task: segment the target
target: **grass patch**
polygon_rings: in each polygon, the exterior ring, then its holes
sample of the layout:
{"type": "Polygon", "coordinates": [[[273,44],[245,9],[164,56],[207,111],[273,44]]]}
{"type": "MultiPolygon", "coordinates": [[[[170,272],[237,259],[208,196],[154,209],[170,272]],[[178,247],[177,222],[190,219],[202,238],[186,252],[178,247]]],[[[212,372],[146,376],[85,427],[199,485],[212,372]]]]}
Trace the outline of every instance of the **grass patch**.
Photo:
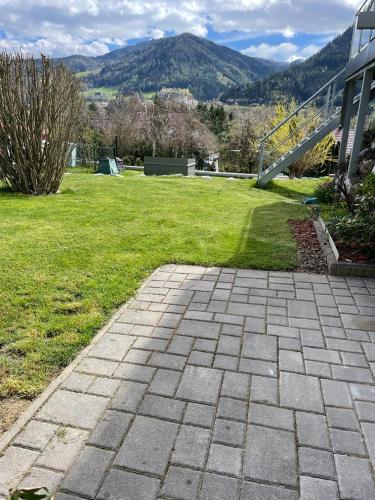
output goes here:
{"type": "Polygon", "coordinates": [[[147,178],[134,171],[121,177],[95,176],[79,172],[65,176],[60,195],[33,197],[0,192],[0,397],[19,396],[32,397],[39,393],[56,374],[73,359],[81,348],[89,343],[96,331],[116,308],[134,294],[141,283],[154,268],[167,263],[181,263],[286,270],[296,265],[296,248],[286,221],[290,218],[304,217],[308,210],[289,198],[313,193],[316,181],[277,181],[270,190],[256,189],[254,181],[229,182],[225,179],[179,178],[147,178]]]}
{"type": "Polygon", "coordinates": [[[91,97],[98,93],[99,93],[106,96],[107,97],[114,97],[117,95],[119,88],[117,87],[92,87],[94,88],[89,88],[83,91],[83,95],[87,97],[91,97]]]}

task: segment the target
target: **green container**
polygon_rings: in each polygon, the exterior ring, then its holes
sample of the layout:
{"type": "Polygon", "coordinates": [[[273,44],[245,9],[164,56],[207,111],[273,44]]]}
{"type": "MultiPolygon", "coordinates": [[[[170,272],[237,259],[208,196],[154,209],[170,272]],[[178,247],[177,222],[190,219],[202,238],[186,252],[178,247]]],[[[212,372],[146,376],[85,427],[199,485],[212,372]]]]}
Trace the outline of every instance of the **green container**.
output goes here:
{"type": "Polygon", "coordinates": [[[99,162],[98,171],[96,172],[108,175],[113,174],[118,174],[118,171],[115,159],[107,158],[103,159],[100,159],[99,162]]]}

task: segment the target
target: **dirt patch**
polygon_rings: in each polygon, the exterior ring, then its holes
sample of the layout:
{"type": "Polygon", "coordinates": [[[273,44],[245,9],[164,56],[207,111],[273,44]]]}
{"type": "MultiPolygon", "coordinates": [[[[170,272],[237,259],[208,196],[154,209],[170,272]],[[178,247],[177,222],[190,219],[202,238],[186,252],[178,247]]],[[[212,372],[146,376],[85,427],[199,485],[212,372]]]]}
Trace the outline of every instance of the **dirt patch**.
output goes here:
{"type": "Polygon", "coordinates": [[[298,266],[297,271],[302,272],[323,274],[327,273],[327,265],[325,257],[322,252],[313,221],[310,219],[298,220],[290,219],[288,222],[298,246],[298,266]]]}
{"type": "Polygon", "coordinates": [[[12,398],[4,400],[0,400],[0,436],[8,429],[27,408],[31,404],[31,400],[15,398],[12,398]]]}

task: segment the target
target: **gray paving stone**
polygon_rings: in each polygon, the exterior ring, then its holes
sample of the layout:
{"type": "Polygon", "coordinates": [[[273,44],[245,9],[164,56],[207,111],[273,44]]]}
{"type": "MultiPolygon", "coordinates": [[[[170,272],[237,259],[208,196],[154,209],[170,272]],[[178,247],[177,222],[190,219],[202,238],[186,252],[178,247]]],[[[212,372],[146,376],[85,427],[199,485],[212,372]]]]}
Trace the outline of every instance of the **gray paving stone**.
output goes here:
{"type": "Polygon", "coordinates": [[[62,390],[58,390],[53,393],[51,397],[38,413],[38,418],[56,423],[78,427],[86,429],[93,429],[104,411],[108,403],[108,399],[98,396],[78,393],[62,390]],[[83,408],[87,408],[89,411],[82,411],[83,408]]]}
{"type": "Polygon", "coordinates": [[[373,423],[362,423],[362,429],[366,444],[372,466],[374,469],[375,463],[375,424],[373,423]]]}
{"type": "Polygon", "coordinates": [[[360,343],[356,341],[350,340],[338,339],[328,338],[327,337],[326,342],[327,349],[330,349],[338,351],[344,351],[358,353],[362,353],[362,351],[360,343]]]}
{"type": "Polygon", "coordinates": [[[220,324],[216,323],[200,321],[196,320],[182,320],[176,332],[179,335],[183,335],[191,337],[195,337],[211,339],[218,339],[220,332],[220,324]]]}
{"type": "Polygon", "coordinates": [[[312,477],[300,476],[300,485],[301,493],[300,500],[338,500],[338,491],[336,482],[328,480],[312,477]]]}
{"type": "Polygon", "coordinates": [[[115,450],[119,448],[130,426],[132,419],[132,415],[123,412],[108,410],[105,413],[90,437],[87,443],[104,448],[113,449],[115,450]]]}
{"type": "Polygon", "coordinates": [[[127,363],[120,363],[114,374],[115,377],[131,381],[143,383],[149,383],[152,379],[156,370],[148,366],[144,366],[135,364],[127,363]]]}
{"type": "MultiPolygon", "coordinates": [[[[133,347],[137,349],[142,349],[150,351],[157,351],[164,352],[168,346],[168,340],[159,338],[154,338],[140,337],[134,342],[133,347]]],[[[151,354],[148,354],[147,360],[148,359],[151,354]]],[[[125,359],[124,359],[124,361],[129,361],[125,359]]]]}
{"type": "Polygon", "coordinates": [[[298,500],[299,496],[298,492],[294,490],[288,489],[282,486],[278,486],[263,484],[247,481],[243,481],[242,486],[240,500],[298,500]]]}
{"type": "Polygon", "coordinates": [[[282,372],[280,375],[280,402],[281,406],[298,410],[312,411],[314,412],[323,413],[324,409],[319,381],[320,380],[314,377],[291,373],[282,372]]]}
{"type": "Polygon", "coordinates": [[[264,319],[251,317],[246,317],[245,324],[244,330],[247,332],[262,334],[266,333],[266,322],[264,319]]]}
{"type": "Polygon", "coordinates": [[[362,345],[364,351],[368,361],[375,361],[375,343],[369,343],[363,342],[362,345]]]}
{"type": "Polygon", "coordinates": [[[106,378],[108,377],[97,377],[90,387],[88,391],[91,394],[107,397],[112,397],[115,393],[120,385],[121,385],[121,381],[116,379],[106,378]]]}
{"type": "Polygon", "coordinates": [[[220,397],[219,403],[217,411],[217,416],[222,418],[226,418],[243,422],[247,420],[248,403],[244,401],[239,400],[225,397],[220,397]]]}
{"type": "Polygon", "coordinates": [[[0,494],[7,495],[9,489],[14,488],[28,470],[33,465],[39,454],[36,450],[30,450],[14,446],[10,446],[0,458],[0,494]]]}
{"type": "Polygon", "coordinates": [[[374,380],[370,370],[368,369],[355,367],[343,366],[332,366],[332,370],[333,378],[339,380],[351,382],[368,383],[373,383],[374,380]]]}
{"type": "Polygon", "coordinates": [[[237,325],[223,324],[221,333],[227,335],[241,337],[242,335],[242,327],[237,325]]]}
{"type": "Polygon", "coordinates": [[[143,475],[115,469],[111,469],[106,477],[97,497],[100,500],[117,500],[121,499],[144,500],[155,500],[159,488],[160,480],[143,475]]]}
{"type": "Polygon", "coordinates": [[[148,363],[151,366],[159,368],[163,368],[177,370],[183,370],[187,362],[187,358],[183,356],[173,354],[157,352],[153,352],[151,357],[148,363]]]}
{"type": "Polygon", "coordinates": [[[301,341],[303,346],[306,347],[310,347],[323,348],[325,347],[324,343],[324,339],[320,331],[314,330],[301,329],[301,341]]]}
{"type": "Polygon", "coordinates": [[[102,482],[106,474],[107,469],[112,461],[115,453],[108,451],[93,447],[86,446],[82,451],[62,483],[62,488],[74,493],[85,496],[90,498],[94,498],[99,489],[102,482]]]}
{"type": "Polygon", "coordinates": [[[329,427],[341,429],[346,430],[359,431],[360,427],[354,410],[346,409],[326,407],[326,413],[329,427]]]}
{"type": "Polygon", "coordinates": [[[305,347],[303,349],[303,355],[305,360],[309,360],[323,362],[338,364],[341,364],[341,359],[339,353],[335,351],[325,349],[305,347]]]}
{"type": "Polygon", "coordinates": [[[282,371],[286,371],[305,374],[305,370],[302,355],[300,352],[287,350],[279,350],[279,369],[282,371]]]}
{"type": "Polygon", "coordinates": [[[176,422],[181,422],[183,415],[185,409],[186,403],[170,398],[163,397],[154,395],[146,395],[141,404],[138,411],[139,414],[157,418],[161,418],[169,420],[176,422]]]}
{"type": "Polygon", "coordinates": [[[217,353],[229,355],[236,356],[240,354],[241,344],[241,340],[242,339],[231,336],[225,335],[221,335],[217,346],[217,353]]]}
{"type": "Polygon", "coordinates": [[[198,497],[201,473],[193,470],[179,467],[171,466],[168,471],[162,490],[162,495],[169,498],[177,498],[183,500],[191,500],[198,497]]]}
{"type": "Polygon", "coordinates": [[[266,314],[266,308],[264,305],[256,304],[248,304],[242,303],[228,302],[227,313],[229,314],[262,318],[265,318],[266,314]]]}
{"type": "Polygon", "coordinates": [[[245,428],[245,424],[240,422],[236,422],[228,420],[217,418],[213,430],[212,441],[216,443],[242,447],[244,436],[245,428]]]}
{"type": "Polygon", "coordinates": [[[210,447],[208,459],[206,467],[208,471],[225,474],[233,476],[239,477],[241,473],[241,459],[242,451],[241,449],[217,444],[212,444],[210,447]]]}
{"type": "Polygon", "coordinates": [[[204,468],[205,463],[211,435],[210,430],[186,425],[181,425],[172,456],[172,463],[196,468],[204,468]]]}
{"type": "Polygon", "coordinates": [[[355,405],[359,419],[359,420],[364,421],[371,422],[375,422],[375,403],[358,401],[355,404],[355,405]]]}
{"type": "Polygon", "coordinates": [[[224,376],[221,392],[222,395],[241,399],[248,399],[250,384],[250,376],[246,374],[225,371],[224,376]]]}
{"type": "Polygon", "coordinates": [[[188,366],[185,370],[178,388],[176,395],[179,398],[196,402],[212,404],[216,403],[218,399],[223,373],[219,370],[208,368],[188,366]]]}
{"type": "Polygon", "coordinates": [[[270,406],[251,403],[249,409],[249,413],[248,417],[249,423],[261,425],[268,427],[277,428],[285,430],[294,431],[294,419],[292,411],[270,406]]]}
{"type": "Polygon", "coordinates": [[[240,359],[239,370],[242,372],[258,375],[261,375],[271,377],[277,377],[278,374],[277,363],[254,359],[242,358],[240,359]]]}
{"type": "Polygon", "coordinates": [[[238,479],[233,478],[211,473],[205,473],[203,479],[199,498],[202,500],[238,500],[238,495],[240,483],[238,479]]]}
{"type": "Polygon", "coordinates": [[[114,462],[115,465],[129,469],[158,476],[162,476],[165,472],[178,430],[178,425],[174,423],[143,416],[136,416],[126,437],[119,450],[114,462]]]}
{"type": "Polygon", "coordinates": [[[314,449],[315,448],[300,447],[298,450],[299,473],[302,474],[335,480],[337,478],[335,465],[333,455],[331,452],[314,449]]]}
{"type": "Polygon", "coordinates": [[[139,405],[142,400],[147,388],[147,385],[134,382],[122,382],[112,401],[110,405],[112,409],[133,413],[135,413],[139,405]]]}
{"type": "Polygon", "coordinates": [[[63,474],[58,472],[46,469],[35,467],[33,467],[22,480],[18,485],[18,489],[40,488],[41,484],[45,488],[47,488],[50,493],[54,493],[62,480],[63,474]]]}
{"type": "Polygon", "coordinates": [[[352,395],[354,400],[360,400],[372,402],[375,402],[375,386],[366,385],[362,384],[350,384],[350,391],[352,395]]]}
{"type": "Polygon", "coordinates": [[[87,357],[81,361],[76,370],[83,373],[94,375],[102,376],[111,377],[116,369],[119,363],[113,361],[87,357]]]}
{"type": "Polygon", "coordinates": [[[347,498],[359,500],[366,499],[371,499],[375,497],[375,487],[374,482],[369,464],[367,460],[361,458],[345,456],[346,455],[335,455],[335,460],[338,477],[339,490],[342,498],[347,498]]]}
{"type": "Polygon", "coordinates": [[[236,371],[238,368],[239,362],[239,358],[233,356],[229,356],[220,354],[216,354],[213,365],[214,368],[225,370],[231,370],[236,371]]]}
{"type": "Polygon", "coordinates": [[[289,337],[299,339],[300,335],[299,334],[299,329],[291,326],[286,326],[274,325],[271,324],[267,325],[267,334],[282,337],[289,337]]]}
{"type": "Polygon", "coordinates": [[[246,478],[297,487],[297,465],[296,448],[294,434],[290,432],[252,425],[250,425],[248,431],[244,462],[243,473],[246,478]]]}
{"type": "Polygon", "coordinates": [[[368,368],[368,364],[366,358],[363,354],[352,353],[346,352],[341,352],[341,357],[344,365],[361,367],[364,368],[368,368]]]}
{"type": "Polygon", "coordinates": [[[322,378],[332,378],[331,366],[327,363],[306,360],[305,363],[306,373],[309,375],[316,376],[322,378]]]}
{"type": "Polygon", "coordinates": [[[299,339],[287,337],[279,337],[279,348],[281,349],[292,350],[301,351],[301,343],[299,339]]]}
{"type": "Polygon", "coordinates": [[[95,379],[95,375],[88,375],[80,373],[74,372],[66,379],[65,379],[61,385],[61,388],[78,392],[82,392],[85,393],[88,389],[95,379]]]}
{"type": "Polygon", "coordinates": [[[337,429],[331,429],[330,431],[332,446],[334,453],[347,454],[345,455],[367,456],[367,453],[365,449],[364,442],[363,438],[361,433],[357,432],[350,431],[337,429]]]}
{"type": "Polygon", "coordinates": [[[122,360],[132,345],[136,338],[125,335],[120,335],[116,334],[108,333],[93,347],[90,352],[90,356],[100,358],[108,359],[118,361],[122,360]]]}
{"type": "Polygon", "coordinates": [[[215,352],[216,350],[217,341],[215,340],[201,339],[196,339],[194,345],[194,349],[201,351],[208,352],[215,352]]]}
{"type": "Polygon", "coordinates": [[[279,400],[278,381],[274,379],[266,377],[256,376],[252,376],[251,382],[250,395],[250,401],[260,403],[266,404],[277,405],[279,400]]]}
{"type": "Polygon", "coordinates": [[[187,424],[204,427],[211,428],[215,417],[216,408],[212,406],[194,403],[187,403],[187,406],[183,420],[184,424],[187,424]]]}
{"type": "Polygon", "coordinates": [[[21,433],[15,439],[13,444],[28,448],[42,451],[46,446],[58,428],[58,426],[53,424],[31,420],[27,425],[21,433]]]}
{"type": "Polygon", "coordinates": [[[315,301],[310,302],[305,300],[288,300],[288,315],[295,318],[312,319],[318,319],[318,314],[316,306],[315,301]]]}
{"type": "Polygon", "coordinates": [[[156,326],[162,317],[162,313],[158,312],[146,311],[138,311],[129,309],[119,318],[119,322],[138,325],[151,326],[156,326]]]}
{"type": "Polygon", "coordinates": [[[308,446],[330,451],[331,447],[327,426],[326,417],[322,415],[316,415],[311,413],[297,412],[296,414],[297,436],[299,445],[308,446]]]}
{"type": "Polygon", "coordinates": [[[252,358],[271,361],[277,361],[277,339],[278,338],[266,335],[250,334],[245,334],[243,338],[242,356],[252,358]]]}
{"type": "Polygon", "coordinates": [[[182,373],[177,371],[172,370],[158,369],[150,385],[148,390],[149,392],[164,396],[174,396],[181,378],[182,373]]]}
{"type": "Polygon", "coordinates": [[[174,354],[178,354],[188,356],[193,346],[195,340],[194,337],[189,337],[177,335],[175,335],[172,339],[168,348],[168,352],[174,354]]]}
{"type": "Polygon", "coordinates": [[[214,354],[212,353],[201,351],[192,351],[188,359],[188,364],[193,365],[211,367],[213,363],[214,359],[214,354]]]}
{"type": "Polygon", "coordinates": [[[327,406],[332,406],[344,408],[352,408],[352,401],[350,395],[349,389],[347,384],[343,382],[334,381],[326,380],[321,381],[324,403],[327,406]]]}
{"type": "Polygon", "coordinates": [[[67,427],[68,428],[60,428],[53,437],[43,452],[38,458],[36,462],[36,465],[60,471],[67,471],[70,467],[89,435],[87,431],[80,430],[67,427]]]}

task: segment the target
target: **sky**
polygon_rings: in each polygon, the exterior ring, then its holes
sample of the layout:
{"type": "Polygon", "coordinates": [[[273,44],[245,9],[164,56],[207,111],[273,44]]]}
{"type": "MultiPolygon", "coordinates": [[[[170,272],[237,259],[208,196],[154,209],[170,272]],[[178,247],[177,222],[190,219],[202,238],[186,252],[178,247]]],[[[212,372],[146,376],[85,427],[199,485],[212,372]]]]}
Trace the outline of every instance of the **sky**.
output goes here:
{"type": "Polygon", "coordinates": [[[111,50],[147,40],[189,32],[240,51],[247,55],[283,61],[291,61],[302,58],[308,58],[353,23],[355,12],[364,0],[138,0],[0,0],[0,49],[13,52],[21,50],[38,56],[42,53],[53,57],[80,54],[91,56],[101,55],[111,50]]]}

